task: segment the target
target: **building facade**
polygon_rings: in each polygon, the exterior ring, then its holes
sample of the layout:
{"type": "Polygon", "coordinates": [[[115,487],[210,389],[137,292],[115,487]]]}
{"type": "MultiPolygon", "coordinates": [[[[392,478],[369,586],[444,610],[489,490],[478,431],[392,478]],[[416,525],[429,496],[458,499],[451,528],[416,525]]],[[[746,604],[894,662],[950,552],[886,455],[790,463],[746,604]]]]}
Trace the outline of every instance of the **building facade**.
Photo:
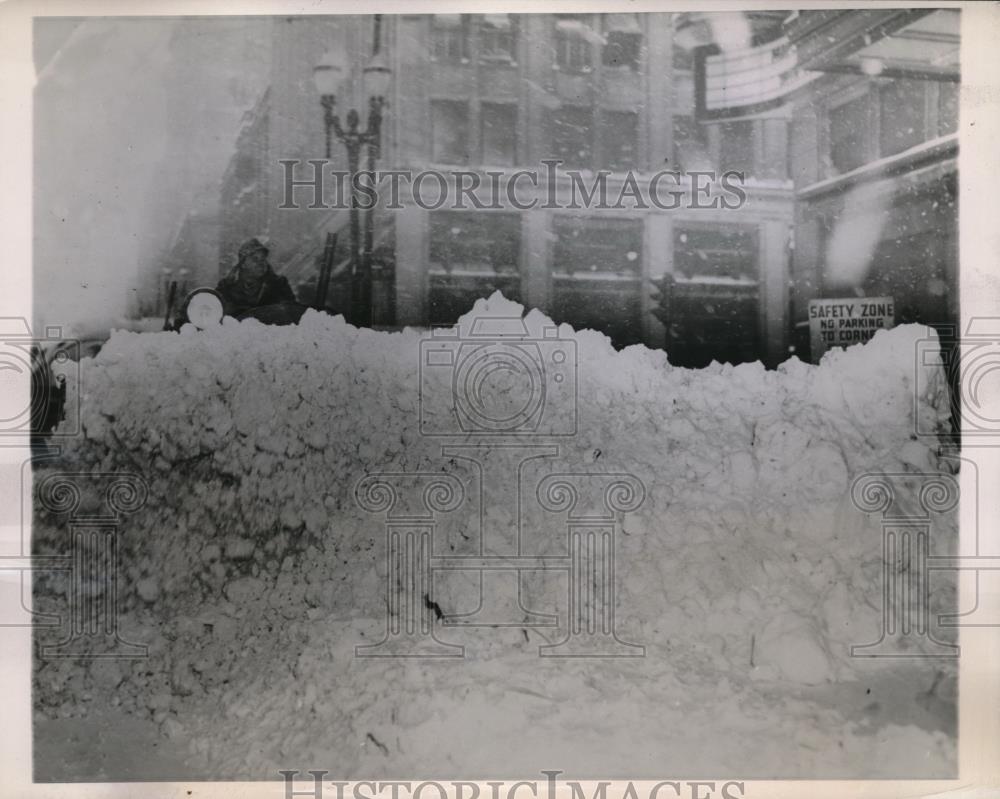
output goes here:
{"type": "MultiPolygon", "coordinates": [[[[491,211],[407,207],[376,212],[377,322],[419,326],[451,323],[478,298],[496,290],[578,328],[602,329],[619,346],[641,342],[658,348],[673,343],[680,358],[691,336],[702,343],[700,359],[780,361],[787,348],[787,265],[794,196],[787,169],[787,116],[702,124],[695,119],[692,49],[675,46],[678,14],[507,15],[402,15],[384,17],[379,38],[393,70],[379,169],[475,173],[486,182],[489,171],[544,170],[545,160],[560,160],[556,191],[561,197],[573,188],[565,170],[579,170],[588,184],[605,169],[608,195],[616,198],[629,171],[640,184],[662,169],[683,172],[679,189],[692,193],[690,171],[737,170],[745,174],[746,202],[737,208],[543,208],[547,186],[520,186],[518,201],[539,200],[535,208],[506,207],[491,211]],[[653,283],[666,275],[675,276],[678,316],[665,324],[651,312],[657,306],[653,283]],[[741,318],[720,327],[711,310],[735,299],[741,318]]],[[[274,261],[308,299],[327,232],[337,231],[339,275],[349,257],[346,211],[279,210],[284,177],[279,159],[322,157],[322,116],[310,75],[324,48],[350,48],[351,73],[337,109],[365,109],[360,70],[374,33],[371,17],[299,18],[275,21],[272,78],[270,90],[248,117],[222,189],[222,251],[228,251],[252,230],[267,233],[278,247],[274,261]]],[[[343,148],[334,142],[332,169],[344,168],[343,148]]],[[[327,302],[332,311],[343,309],[334,290],[327,302]]]]}
{"type": "MultiPolygon", "coordinates": [[[[607,333],[617,346],[638,343],[681,350],[692,337],[713,348],[701,354],[730,360],[779,359],[785,347],[785,274],[793,198],[786,168],[786,119],[747,120],[700,125],[695,119],[692,51],[675,46],[676,14],[502,15],[402,16],[395,20],[395,160],[411,170],[463,168],[484,175],[490,169],[538,169],[546,159],[560,159],[562,168],[608,173],[609,196],[616,197],[630,170],[641,184],[661,169],[682,171],[681,188],[692,193],[690,170],[740,170],[746,177],[747,202],[739,208],[616,209],[534,209],[503,214],[415,209],[396,219],[397,307],[402,321],[412,324],[449,323],[477,297],[496,289],[577,328],[593,328],[607,333]],[[734,290],[750,300],[741,337],[712,330],[710,307],[732,301],[734,290]],[[666,326],[652,313],[656,303],[650,284],[670,274],[685,301],[666,326]]],[[[561,174],[557,192],[572,192],[571,179],[561,174]]]]}
{"type": "MultiPolygon", "coordinates": [[[[324,159],[323,116],[311,74],[325,51],[341,52],[348,67],[336,110],[359,109],[363,126],[367,108],[362,71],[377,42],[392,68],[378,169],[467,173],[487,209],[407,205],[375,210],[375,324],[422,326],[448,324],[494,290],[578,328],[601,329],[619,346],[637,343],[666,348],[673,363],[699,367],[711,361],[778,363],[793,354],[809,358],[807,304],[816,297],[892,295],[898,322],[957,319],[956,174],[958,11],[756,12],[740,14],[404,14],[382,17],[289,17],[272,19],[270,87],[248,115],[221,188],[220,269],[227,268],[241,239],[263,233],[274,241],[273,263],[289,277],[303,302],[312,303],[328,233],[337,234],[334,276],[325,306],[334,313],[347,311],[350,246],[347,210],[281,209],[286,196],[284,159],[324,159]],[[678,188],[691,197],[705,173],[740,172],[745,200],[734,207],[567,207],[575,186],[569,170],[590,187],[603,171],[608,195],[614,199],[631,178],[644,185],[662,169],[681,172],[678,188]],[[520,182],[517,202],[490,195],[490,173],[543,172],[552,160],[560,161],[554,184],[520,182]],[[865,235],[849,234],[859,222],[872,221],[865,235]]],[[[334,140],[328,169],[346,170],[345,149],[334,140]]]]}
{"type": "Polygon", "coordinates": [[[959,320],[957,170],[960,72],[960,11],[886,9],[862,14],[830,11],[799,14],[786,24],[787,35],[797,44],[799,70],[809,70],[817,77],[788,97],[793,113],[790,160],[795,187],[795,253],[791,278],[793,339],[799,351],[808,352],[807,305],[812,298],[846,296],[892,297],[897,323],[916,322],[945,330],[959,320]]]}

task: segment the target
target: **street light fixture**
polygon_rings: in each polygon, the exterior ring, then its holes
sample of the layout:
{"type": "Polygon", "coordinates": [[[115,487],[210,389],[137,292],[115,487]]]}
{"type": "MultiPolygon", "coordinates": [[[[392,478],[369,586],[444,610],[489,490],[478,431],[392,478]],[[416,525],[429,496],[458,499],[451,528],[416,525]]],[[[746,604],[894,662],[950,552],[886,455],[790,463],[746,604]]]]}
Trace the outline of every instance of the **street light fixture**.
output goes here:
{"type": "Polygon", "coordinates": [[[334,52],[326,53],[314,69],[314,81],[321,98],[324,115],[327,160],[332,156],[332,139],[334,135],[346,147],[352,196],[350,209],[351,263],[351,322],[359,327],[370,327],[372,323],[372,284],[373,208],[366,212],[363,247],[362,241],[356,176],[359,170],[361,147],[367,147],[367,172],[374,173],[376,160],[379,156],[382,115],[391,76],[391,71],[385,58],[379,51],[377,38],[373,55],[363,70],[365,88],[369,95],[369,107],[367,125],[364,130],[359,130],[360,118],[356,109],[350,109],[345,118],[346,130],[335,112],[337,92],[344,73],[344,63],[341,54],[334,52]]]}
{"type": "Polygon", "coordinates": [[[383,101],[385,95],[388,91],[391,80],[391,69],[388,64],[387,60],[381,52],[375,52],[363,70],[365,86],[371,96],[383,101]]]}
{"type": "Polygon", "coordinates": [[[320,95],[324,112],[326,136],[326,159],[331,159],[332,141],[331,136],[336,95],[343,79],[344,71],[343,55],[337,51],[331,51],[323,55],[315,67],[313,75],[316,88],[320,95]]]}

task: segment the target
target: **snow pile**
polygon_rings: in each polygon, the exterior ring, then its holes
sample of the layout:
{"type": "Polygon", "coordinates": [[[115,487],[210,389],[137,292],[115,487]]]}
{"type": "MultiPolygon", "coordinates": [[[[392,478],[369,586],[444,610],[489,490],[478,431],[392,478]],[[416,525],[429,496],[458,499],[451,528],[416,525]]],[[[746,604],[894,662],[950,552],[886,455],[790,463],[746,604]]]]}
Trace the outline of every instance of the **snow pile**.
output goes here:
{"type": "MultiPolygon", "coordinates": [[[[526,382],[502,345],[491,352],[499,370],[459,372],[469,332],[522,317],[523,308],[494,294],[462,318],[460,339],[354,329],[339,318],[308,312],[296,327],[231,322],[204,333],[117,334],[80,373],[83,437],[69,441],[66,457],[76,471],[140,473],[150,499],[122,528],[122,636],[150,645],[150,658],[139,662],[40,663],[36,675],[39,712],[56,717],[86,712],[81,696],[153,718],[166,734],[187,739],[209,776],[273,777],[279,767],[336,768],[341,776],[363,773],[507,774],[554,767],[608,774],[671,771],[777,775],[907,773],[900,752],[911,752],[931,774],[953,767],[954,748],[944,733],[841,715],[817,694],[828,684],[883,679],[884,662],[849,658],[850,645],[875,642],[881,626],[882,544],[878,516],[861,513],[851,502],[851,485],[859,475],[938,472],[933,444],[912,434],[942,422],[948,407],[940,374],[918,382],[930,387],[914,408],[916,342],[927,332],[914,326],[879,332],[869,344],[827,354],[818,368],[794,360],[769,373],[759,364],[686,370],[670,367],[664,353],[636,346],[617,353],[602,334],[554,326],[535,310],[523,318],[546,404],[532,417],[539,382],[526,382]],[[566,584],[544,570],[524,573],[522,606],[558,617],[559,627],[437,628],[438,639],[465,646],[465,659],[354,658],[354,645],[380,641],[386,630],[386,515],[359,506],[358,481],[376,472],[404,481],[430,474],[453,476],[467,502],[444,516],[434,538],[434,555],[558,556],[566,551],[565,521],[534,501],[547,474],[568,474],[582,486],[596,474],[630,475],[641,487],[642,505],[625,515],[617,539],[616,629],[620,640],[645,646],[645,657],[622,659],[538,658],[538,647],[566,637],[566,584]],[[490,440],[468,423],[520,417],[532,434],[490,440]]],[[[433,600],[445,615],[475,613],[481,593],[476,572],[436,575],[433,600]]],[[[38,551],[60,550],[66,537],[59,518],[38,515],[35,536],[38,551]]],[[[934,547],[948,549],[956,521],[946,515],[935,530],[934,547]]],[[[915,508],[919,479],[898,485],[896,502],[915,508]]],[[[55,579],[39,588],[40,604],[58,599],[55,579]]],[[[947,586],[934,592],[938,605],[953,601],[947,586]]]]}

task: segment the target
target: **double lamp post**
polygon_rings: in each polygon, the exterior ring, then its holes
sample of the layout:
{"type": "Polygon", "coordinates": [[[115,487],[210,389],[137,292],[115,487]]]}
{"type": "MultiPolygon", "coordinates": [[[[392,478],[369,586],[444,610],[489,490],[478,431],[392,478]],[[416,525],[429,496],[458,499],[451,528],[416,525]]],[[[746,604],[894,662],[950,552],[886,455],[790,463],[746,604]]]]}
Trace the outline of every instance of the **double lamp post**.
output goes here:
{"type": "MultiPolygon", "coordinates": [[[[358,112],[352,108],[347,113],[344,127],[335,111],[337,94],[344,76],[345,69],[342,51],[332,51],[324,56],[314,69],[314,81],[321,98],[324,117],[327,161],[332,158],[332,142],[334,136],[346,147],[349,177],[351,181],[350,226],[350,247],[351,323],[358,327],[372,327],[372,286],[373,222],[374,208],[369,208],[364,217],[363,238],[356,185],[362,147],[367,147],[366,170],[374,174],[376,161],[380,154],[380,138],[383,108],[391,77],[391,70],[379,47],[380,20],[376,14],[375,43],[372,56],[363,70],[364,86],[369,95],[368,122],[364,130],[359,130],[360,120],[358,112]]],[[[318,291],[324,296],[329,278],[329,264],[321,276],[318,291]]]]}

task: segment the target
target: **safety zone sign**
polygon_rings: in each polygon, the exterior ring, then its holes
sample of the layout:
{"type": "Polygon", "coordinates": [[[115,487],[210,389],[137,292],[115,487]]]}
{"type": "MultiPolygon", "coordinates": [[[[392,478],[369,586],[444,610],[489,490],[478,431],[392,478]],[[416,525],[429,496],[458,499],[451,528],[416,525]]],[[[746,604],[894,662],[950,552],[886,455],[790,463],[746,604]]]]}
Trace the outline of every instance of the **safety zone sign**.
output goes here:
{"type": "Polygon", "coordinates": [[[812,362],[818,362],[822,355],[832,347],[842,347],[870,340],[878,330],[892,328],[895,322],[894,300],[890,297],[822,299],[810,300],[808,307],[812,362]]]}

